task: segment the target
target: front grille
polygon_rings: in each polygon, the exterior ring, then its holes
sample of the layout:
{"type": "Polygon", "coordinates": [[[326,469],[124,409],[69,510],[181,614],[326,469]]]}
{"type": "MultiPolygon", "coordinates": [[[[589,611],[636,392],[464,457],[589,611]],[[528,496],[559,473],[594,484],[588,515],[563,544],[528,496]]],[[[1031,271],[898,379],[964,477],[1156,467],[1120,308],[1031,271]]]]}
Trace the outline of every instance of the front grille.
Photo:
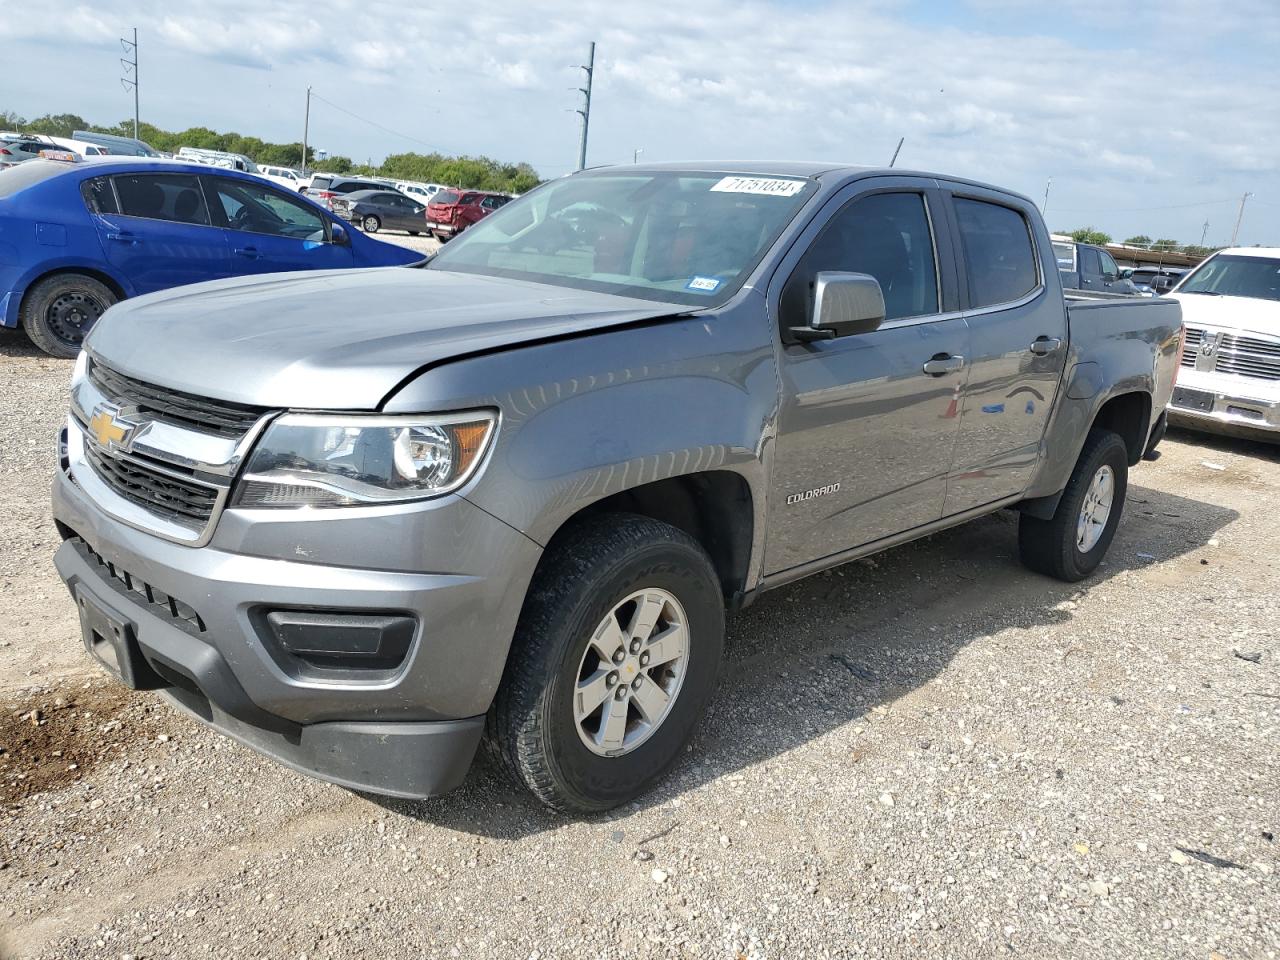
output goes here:
{"type": "Polygon", "coordinates": [[[1272,341],[1223,333],[1219,340],[1216,370],[1220,372],[1267,380],[1280,380],[1280,341],[1272,341]]]}
{"type": "Polygon", "coordinates": [[[1180,364],[1184,367],[1195,368],[1198,351],[1203,338],[1204,331],[1198,328],[1186,327],[1183,351],[1180,364]]]}
{"type": "Polygon", "coordinates": [[[89,560],[96,562],[100,572],[104,574],[136,602],[145,606],[153,612],[190,627],[199,633],[206,630],[205,623],[193,607],[182,601],[165,593],[133,574],[106,560],[99,554],[82,538],[75,536],[71,539],[89,560]]]}
{"type": "Polygon", "coordinates": [[[122,406],[134,407],[144,415],[180,426],[224,437],[238,438],[246,434],[266,411],[259,407],[202,397],[142,382],[119,373],[97,362],[91,362],[88,377],[108,398],[122,406]]]}
{"type": "Polygon", "coordinates": [[[87,443],[84,448],[85,459],[107,486],[120,496],[145,508],[150,512],[196,530],[203,529],[210,520],[217,501],[218,491],[206,486],[172,477],[150,468],[139,462],[101,454],[87,443]]]}

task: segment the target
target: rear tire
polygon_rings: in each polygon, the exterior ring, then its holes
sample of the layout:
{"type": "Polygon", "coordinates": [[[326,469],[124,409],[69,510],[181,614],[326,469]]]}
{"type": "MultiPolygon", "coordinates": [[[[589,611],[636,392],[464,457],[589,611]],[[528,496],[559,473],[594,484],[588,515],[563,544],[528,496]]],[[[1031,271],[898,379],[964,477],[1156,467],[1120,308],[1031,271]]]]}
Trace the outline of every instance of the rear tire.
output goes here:
{"type": "Polygon", "coordinates": [[[372,215],[364,217],[361,224],[364,232],[371,234],[378,232],[381,226],[379,218],[372,215]]]}
{"type": "Polygon", "coordinates": [[[713,693],[723,649],[724,607],[719,581],[704,549],[685,532],[647,517],[609,513],[583,522],[564,534],[543,559],[529,589],[498,694],[487,720],[486,742],[512,778],[552,810],[588,812],[605,810],[634,799],[668,771],[682,752],[713,693]],[[620,710],[618,727],[608,731],[611,710],[620,710]],[[601,691],[597,707],[584,683],[601,691]],[[679,659],[671,652],[678,641],[679,659]]]}
{"type": "Polygon", "coordinates": [[[1118,527],[1127,491],[1128,449],[1119,434],[1095,427],[1089,434],[1053,517],[1047,521],[1024,513],[1019,518],[1018,540],[1021,560],[1029,569],[1068,582],[1077,582],[1091,574],[1103,560],[1118,527]]]}
{"type": "Polygon", "coordinates": [[[92,277],[77,273],[64,273],[44,278],[29,288],[23,300],[20,312],[20,322],[35,345],[52,356],[63,358],[75,358],[80,351],[83,340],[106,309],[117,301],[118,297],[109,287],[92,277]]]}

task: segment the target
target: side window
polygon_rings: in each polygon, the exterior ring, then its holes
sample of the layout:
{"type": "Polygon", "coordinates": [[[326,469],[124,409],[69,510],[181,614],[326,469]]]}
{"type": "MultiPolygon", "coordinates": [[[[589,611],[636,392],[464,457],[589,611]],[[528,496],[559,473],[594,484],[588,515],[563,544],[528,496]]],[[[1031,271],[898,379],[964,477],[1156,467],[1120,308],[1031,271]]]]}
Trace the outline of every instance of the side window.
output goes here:
{"type": "Polygon", "coordinates": [[[113,177],[121,215],[161,220],[194,225],[210,225],[210,220],[203,193],[196,176],[177,174],[132,174],[113,177]]]}
{"type": "Polygon", "coordinates": [[[1022,214],[1011,208],[992,203],[956,197],[955,205],[969,285],[971,308],[981,308],[1018,300],[1036,288],[1039,281],[1030,229],[1022,214]]]}
{"type": "Polygon", "coordinates": [[[788,323],[800,324],[811,313],[816,274],[827,270],[871,274],[880,284],[885,300],[887,320],[939,313],[938,283],[933,241],[924,195],[917,193],[883,193],[855,199],[835,214],[800,262],[782,292],[781,311],[788,323]]]}
{"type": "Polygon", "coordinates": [[[239,231],[285,237],[301,240],[324,241],[327,237],[326,223],[321,215],[309,206],[267,186],[213,177],[211,182],[230,228],[239,231]]]}
{"type": "Polygon", "coordinates": [[[1101,268],[1100,259],[1096,250],[1089,247],[1083,247],[1081,250],[1081,274],[1088,277],[1097,277],[1102,273],[1101,268]]]}
{"type": "Polygon", "coordinates": [[[1110,254],[1105,251],[1099,251],[1099,255],[1101,262],[1101,273],[1119,277],[1120,271],[1115,261],[1110,254]]]}
{"type": "Polygon", "coordinates": [[[99,177],[82,182],[81,191],[89,211],[104,214],[114,214],[119,213],[116,197],[109,178],[105,177],[99,177]]]}

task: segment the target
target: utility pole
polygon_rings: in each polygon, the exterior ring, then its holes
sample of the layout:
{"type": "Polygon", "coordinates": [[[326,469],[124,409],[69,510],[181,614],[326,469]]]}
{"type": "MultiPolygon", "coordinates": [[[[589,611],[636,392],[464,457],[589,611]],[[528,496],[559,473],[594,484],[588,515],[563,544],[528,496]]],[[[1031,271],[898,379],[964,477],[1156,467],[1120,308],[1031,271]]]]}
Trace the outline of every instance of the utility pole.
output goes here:
{"type": "Polygon", "coordinates": [[[1051,176],[1047,181],[1041,210],[1042,218],[1043,219],[1047,205],[1050,189],[1052,182],[1051,176]]]}
{"type": "Polygon", "coordinates": [[[1207,236],[1207,232],[1209,227],[1209,221],[1206,220],[1203,225],[1201,242],[1199,246],[1204,247],[1207,236]]]}
{"type": "Polygon", "coordinates": [[[896,160],[905,141],[905,137],[902,137],[897,144],[889,165],[890,168],[894,167],[896,160]]]}
{"type": "Polygon", "coordinates": [[[1248,198],[1253,195],[1249,192],[1245,192],[1242,196],[1240,203],[1238,215],[1232,234],[1230,246],[1236,246],[1239,231],[1243,216],[1245,204],[1248,198]]]}
{"type": "Polygon", "coordinates": [[[123,51],[127,54],[131,51],[134,59],[130,60],[120,57],[120,63],[126,76],[121,77],[121,84],[127,92],[131,87],[134,93],[135,109],[133,132],[135,140],[139,138],[139,91],[138,58],[138,44],[137,30],[136,26],[133,30],[133,42],[120,38],[123,51]],[[131,74],[132,80],[127,76],[131,74]]]}
{"type": "Polygon", "coordinates": [[[582,117],[578,170],[584,169],[586,165],[588,134],[594,67],[595,42],[591,41],[589,49],[588,63],[579,67],[586,75],[586,87],[578,88],[584,97],[583,106],[576,111],[582,117]]]}
{"type": "Polygon", "coordinates": [[[633,152],[633,166],[638,162],[638,155],[644,152],[643,148],[636,148],[633,152]]]}
{"type": "Polygon", "coordinates": [[[307,170],[308,139],[309,133],[309,110],[311,95],[311,86],[306,87],[306,104],[304,114],[304,132],[302,144],[302,161],[301,172],[305,177],[307,170]]]}

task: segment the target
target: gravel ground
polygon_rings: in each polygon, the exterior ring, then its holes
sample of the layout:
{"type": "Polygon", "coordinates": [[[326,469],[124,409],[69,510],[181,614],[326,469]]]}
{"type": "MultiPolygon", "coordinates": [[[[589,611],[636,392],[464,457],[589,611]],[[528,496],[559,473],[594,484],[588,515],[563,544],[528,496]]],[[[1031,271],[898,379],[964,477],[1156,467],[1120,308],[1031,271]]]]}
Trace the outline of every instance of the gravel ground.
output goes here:
{"type": "Polygon", "coordinates": [[[289,958],[992,957],[1272,959],[1280,954],[1280,639],[1276,545],[1280,540],[1280,448],[1174,433],[1161,460],[1134,471],[1124,523],[1104,568],[1076,588],[1034,576],[1016,564],[1014,518],[1000,514],[779,590],[730,621],[726,671],[714,705],[688,757],[652,795],[609,816],[573,820],[541,811],[481,762],[460,792],[423,804],[379,800],[308,780],[204,729],[154,700],[105,682],[83,657],[70,602],[51,568],[55,540],[45,496],[69,363],[42,358],[19,334],[0,334],[0,401],[8,412],[0,452],[0,958],[176,957],[289,958]]]}

